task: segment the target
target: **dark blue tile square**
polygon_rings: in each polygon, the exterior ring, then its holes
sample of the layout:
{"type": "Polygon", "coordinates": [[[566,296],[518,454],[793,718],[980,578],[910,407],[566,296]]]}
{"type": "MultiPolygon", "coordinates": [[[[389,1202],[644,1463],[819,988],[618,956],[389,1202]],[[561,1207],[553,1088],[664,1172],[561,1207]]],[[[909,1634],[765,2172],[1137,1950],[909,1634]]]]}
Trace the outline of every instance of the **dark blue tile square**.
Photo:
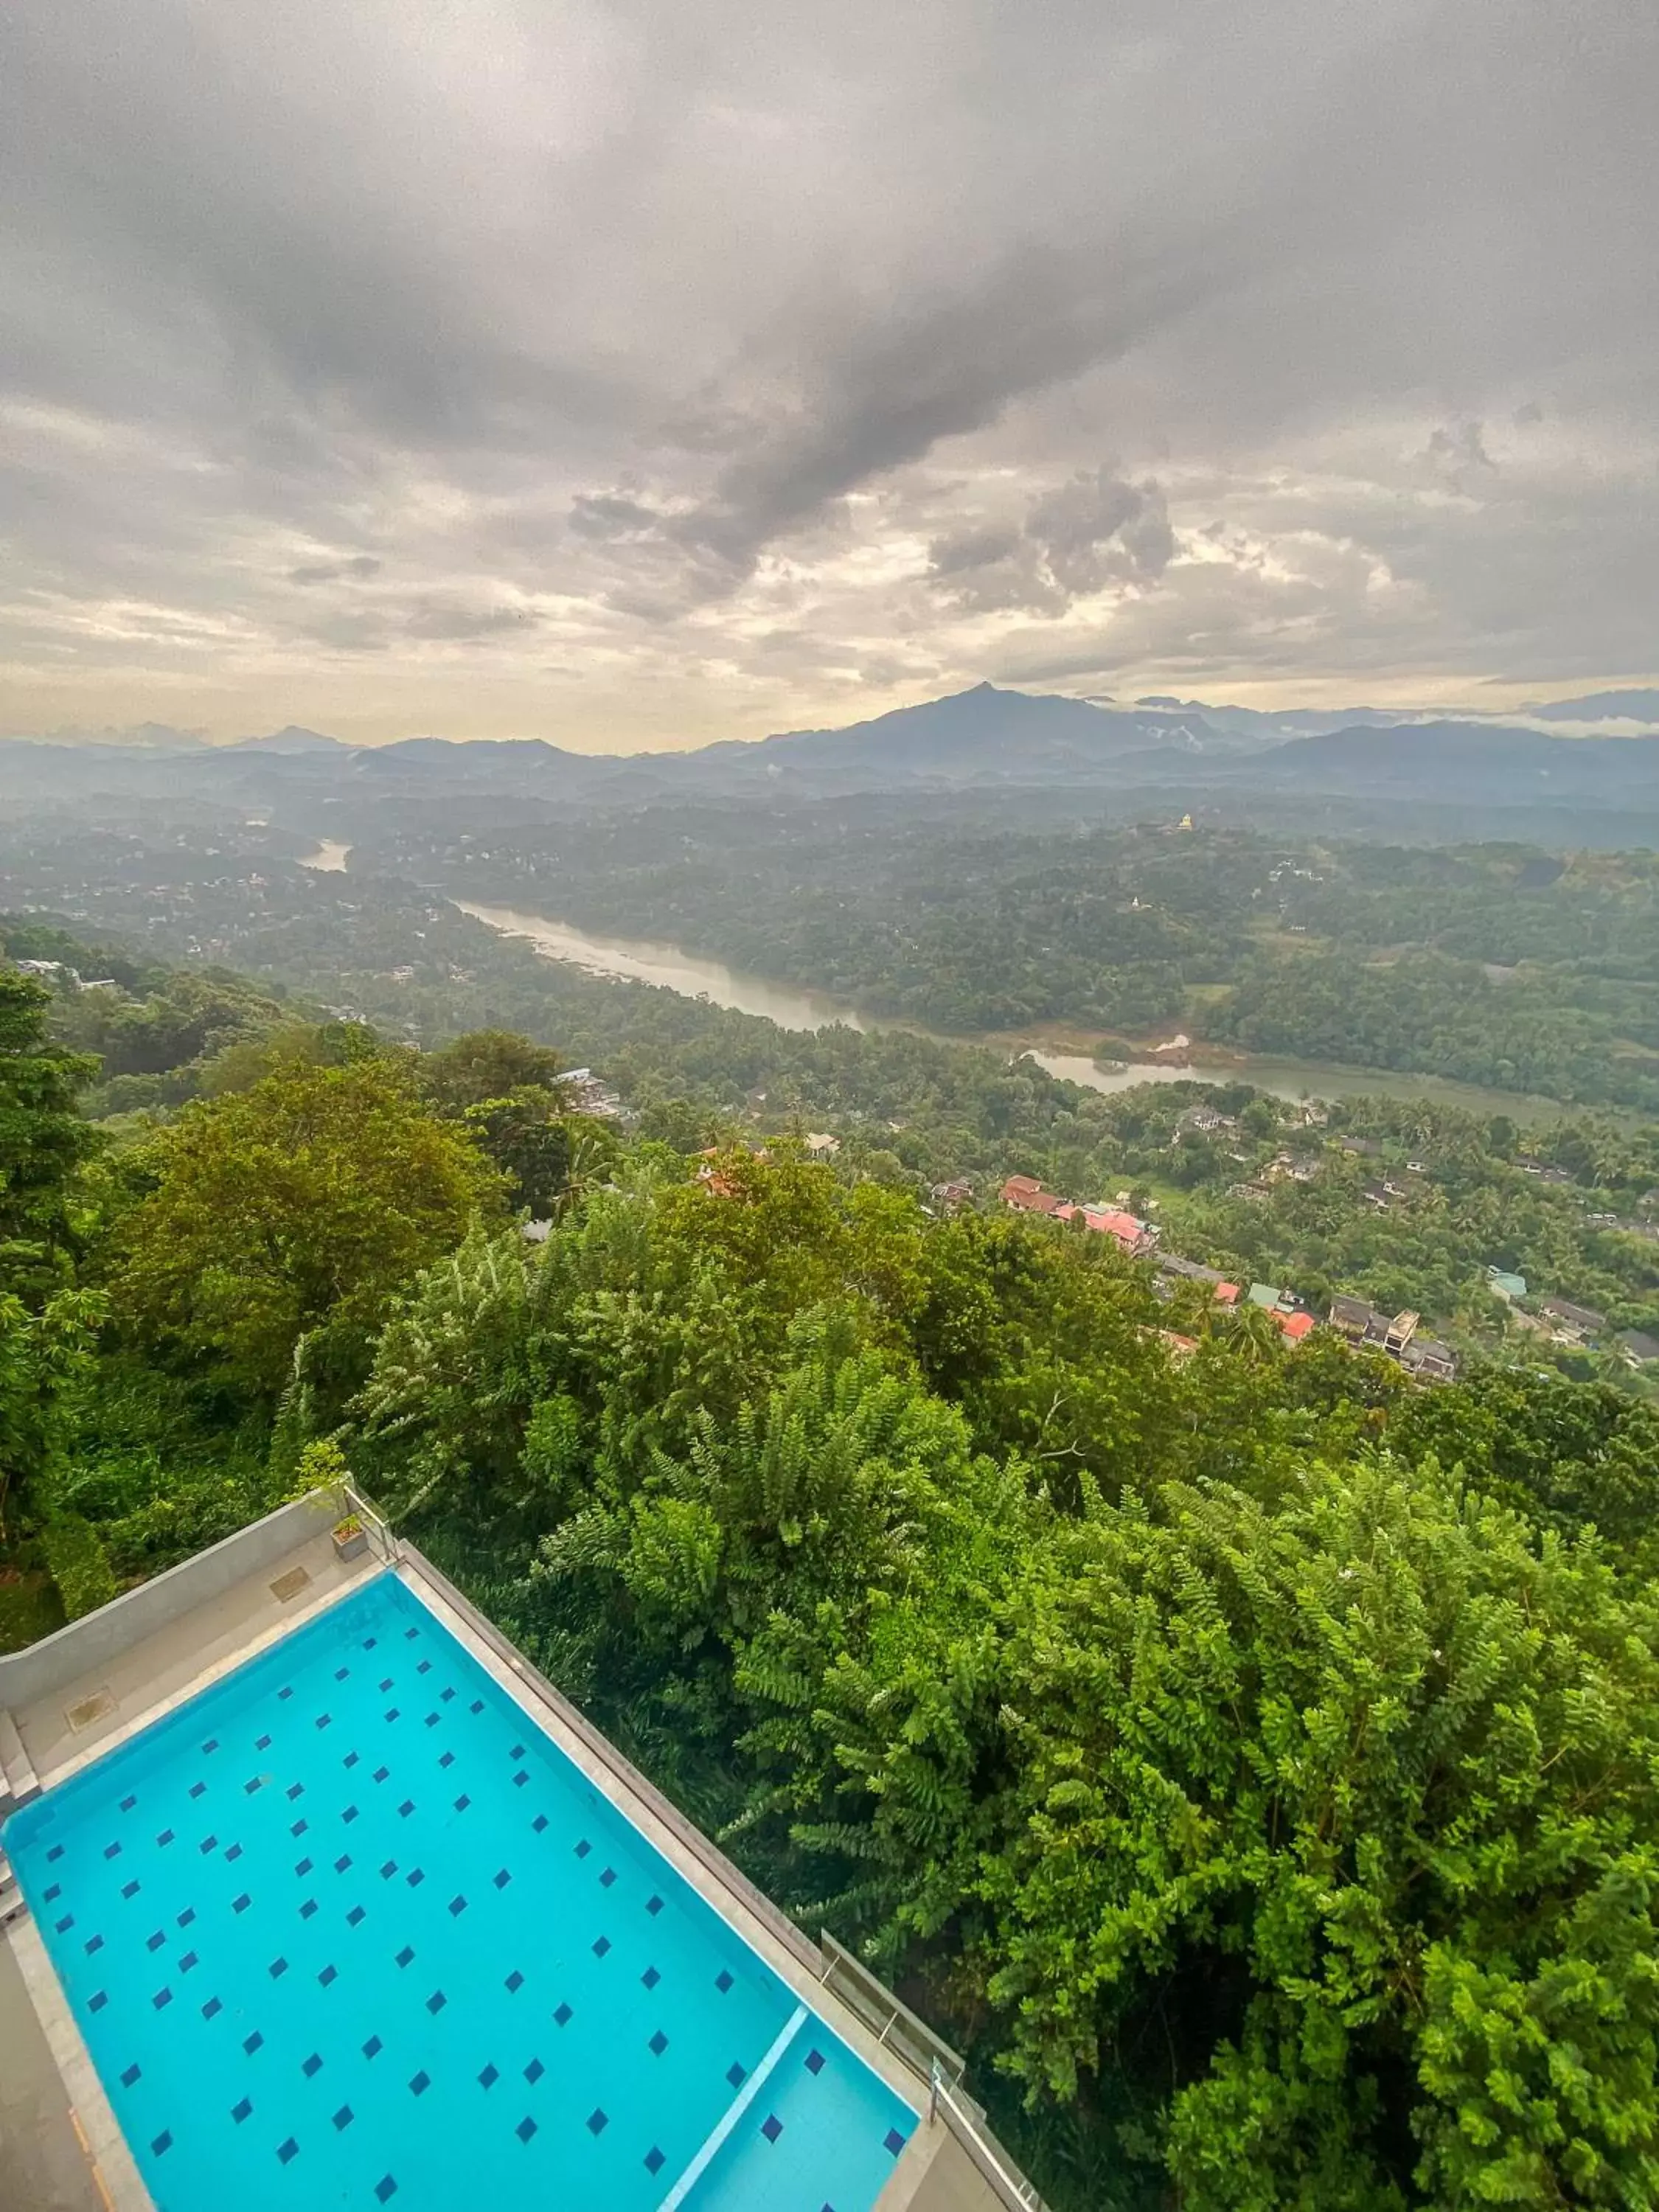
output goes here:
{"type": "Polygon", "coordinates": [[[243,1850],[240,1843],[234,1843],[226,1850],[225,1856],[228,1863],[233,1863],[243,1855],[243,1850]]]}
{"type": "Polygon", "coordinates": [[[271,1978],[276,1979],[280,1978],[288,1970],[288,1962],[284,1958],[279,1957],[270,1963],[268,1972],[271,1978]]]}
{"type": "Polygon", "coordinates": [[[733,1978],[728,1971],[723,1969],[716,1978],[715,1985],[718,1990],[723,1994],[729,1992],[733,1984],[733,1978]]]}
{"type": "Polygon", "coordinates": [[[390,1879],[397,1873],[397,1863],[392,1859],[383,1863],[379,1871],[381,1878],[386,1881],[390,1879]]]}
{"type": "Polygon", "coordinates": [[[417,2098],[424,2094],[430,2086],[430,2075],[423,2069],[416,2073],[408,2084],[410,2093],[417,2098]]]}
{"type": "Polygon", "coordinates": [[[774,2112],[763,2123],[760,2131],[768,2141],[775,2143],[783,2130],[783,2124],[774,2112]]]}
{"type": "Polygon", "coordinates": [[[469,1709],[471,1714],[475,1717],[483,1711],[483,1703],[482,1699],[473,1701],[469,1709]]]}
{"type": "Polygon", "coordinates": [[[307,1899],[302,1904],[300,1909],[300,1915],[304,1920],[313,1917],[319,1909],[317,1900],[313,1899],[307,1899]]]}
{"type": "Polygon", "coordinates": [[[166,2008],[173,2001],[173,1994],[170,1989],[165,1986],[153,1995],[152,2002],[154,2008],[159,2010],[166,2008]]]}
{"type": "Polygon", "coordinates": [[[427,2010],[434,2016],[443,2009],[448,2001],[441,1989],[434,1991],[426,2002],[427,2010]]]}
{"type": "Polygon", "coordinates": [[[308,1820],[302,1818],[291,1825],[289,1832],[292,1837],[297,1839],[308,1831],[308,1820]]]}
{"type": "Polygon", "coordinates": [[[526,2116],[517,2125],[515,2132],[520,2141],[527,2144],[538,2131],[538,2124],[532,2118],[526,2116]]]}
{"type": "Polygon", "coordinates": [[[219,1743],[217,1738],[210,1738],[202,1747],[204,1754],[211,1754],[219,1748],[219,1743]]]}
{"type": "Polygon", "coordinates": [[[452,1917],[458,1917],[467,1909],[467,1901],[464,1895],[459,1894],[450,1901],[447,1910],[452,1917]]]}
{"type": "Polygon", "coordinates": [[[648,1990],[654,1988],[661,1978],[659,1971],[653,1966],[647,1968],[641,1978],[643,1986],[648,1990]]]}
{"type": "Polygon", "coordinates": [[[513,1777],[513,1784],[515,1788],[520,1788],[526,1785],[530,1778],[526,1770],[521,1770],[513,1777]]]}
{"type": "Polygon", "coordinates": [[[586,2124],[590,2131],[597,2136],[603,2132],[608,2123],[608,2116],[602,2108],[596,2108],[587,2119],[586,2124]]]}
{"type": "Polygon", "coordinates": [[[94,1992],[88,2001],[88,2009],[94,2012],[100,2010],[108,2002],[106,1991],[94,1992]]]}
{"type": "Polygon", "coordinates": [[[94,1955],[103,1948],[104,1940],[101,1934],[95,1934],[88,1940],[84,1947],[87,1955],[94,1955]]]}
{"type": "Polygon", "coordinates": [[[202,1841],[199,1848],[203,1856],[210,1855],[217,1847],[218,1840],[216,1834],[210,1834],[202,1841]]]}
{"type": "Polygon", "coordinates": [[[444,1689],[441,1694],[441,1702],[449,1702],[454,1698],[456,1692],[453,1687],[450,1686],[444,1689]]]}
{"type": "Polygon", "coordinates": [[[373,2035],[362,2045],[363,2057],[372,2060],[383,2047],[381,2039],[376,2035],[373,2035]]]}
{"type": "Polygon", "coordinates": [[[331,1716],[325,1712],[315,1718],[314,1725],[318,1730],[323,1730],[331,1724],[331,1716]]]}
{"type": "Polygon", "coordinates": [[[545,2069],[538,2057],[532,2057],[524,2070],[524,2077],[530,2085],[533,2086],[544,2075],[545,2069]]]}
{"type": "Polygon", "coordinates": [[[389,1769],[383,1765],[375,1771],[372,1778],[377,1784],[384,1782],[389,1776],[389,1769]]]}
{"type": "Polygon", "coordinates": [[[556,2024],[562,2027],[566,2025],[573,2015],[572,2008],[566,2002],[562,2002],[553,2013],[552,2017],[556,2024]]]}
{"type": "Polygon", "coordinates": [[[111,1844],[105,1848],[104,1854],[106,1860],[112,1860],[119,1856],[123,1848],[118,1841],[111,1844]]]}
{"type": "Polygon", "coordinates": [[[398,1808],[399,1816],[407,1818],[415,1811],[414,1801],[406,1799],[398,1808]]]}
{"type": "Polygon", "coordinates": [[[418,1635],[418,1627],[411,1626],[405,1630],[405,1640],[414,1640],[418,1635]]]}
{"type": "Polygon", "coordinates": [[[513,1747],[510,1751],[508,1756],[514,1760],[520,1759],[524,1756],[526,1747],[520,1743],[513,1747]]]}
{"type": "Polygon", "coordinates": [[[500,2077],[498,2069],[492,2063],[488,2063],[482,2070],[477,2078],[482,2087],[488,2091],[500,2077]]]}
{"type": "Polygon", "coordinates": [[[804,2062],[807,2070],[816,2075],[822,2070],[826,2062],[823,2053],[815,2048],[808,2052],[804,2062]]]}
{"type": "Polygon", "coordinates": [[[614,1869],[607,1868],[600,1875],[599,1881],[602,1887],[609,1887],[615,1882],[617,1876],[614,1869]]]}
{"type": "Polygon", "coordinates": [[[668,2039],[662,2031],[657,2030],[649,2039],[648,2046],[654,2055],[660,2056],[668,2045],[668,2039]]]}
{"type": "Polygon", "coordinates": [[[252,1900],[248,1893],[242,1893],[233,1901],[232,1909],[235,1914],[239,1915],[250,1907],[252,1900]]]}
{"type": "Polygon", "coordinates": [[[190,1786],[188,1795],[194,1801],[205,1794],[206,1784],[199,1780],[190,1786]]]}
{"type": "Polygon", "coordinates": [[[313,2051],[307,2059],[302,2062],[301,2069],[307,2078],[312,2078],[321,2068],[324,2063],[319,2054],[313,2051]]]}
{"type": "Polygon", "coordinates": [[[434,1711],[425,1717],[423,1725],[428,1728],[437,1725],[440,1720],[440,1715],[434,1711]]]}
{"type": "Polygon", "coordinates": [[[253,2109],[252,2100],[245,2096],[231,2110],[230,2116],[239,2126],[250,2117],[253,2109]]]}
{"type": "Polygon", "coordinates": [[[394,1707],[387,1709],[384,1717],[387,1723],[394,1723],[400,1718],[400,1709],[394,1707]]]}
{"type": "Polygon", "coordinates": [[[170,2147],[173,2140],[170,2131],[163,2130],[152,2139],[151,2147],[152,2153],[158,2156],[164,2154],[170,2147]]]}
{"type": "Polygon", "coordinates": [[[193,1907],[187,1906],[176,1916],[177,1925],[182,1929],[192,1923],[197,1916],[193,1907]]]}
{"type": "Polygon", "coordinates": [[[277,2147],[276,2154],[282,2164],[286,2165],[298,2154],[299,2147],[295,2138],[290,2136],[277,2147]]]}
{"type": "Polygon", "coordinates": [[[49,1863],[54,1863],[63,1856],[64,1847],[60,1844],[51,1847],[46,1855],[49,1863]]]}
{"type": "Polygon", "coordinates": [[[137,1802],[135,1796],[130,1795],[120,1801],[119,1810],[125,1813],[129,1812],[134,1808],[137,1802]]]}
{"type": "Polygon", "coordinates": [[[645,2155],[643,2162],[648,2172],[654,2176],[661,2168],[665,2162],[665,2154],[659,2148],[653,2146],[645,2155]]]}
{"type": "Polygon", "coordinates": [[[293,1692],[292,1686],[283,1686],[277,1692],[279,1701],[285,1701],[292,1698],[293,1692]]]}
{"type": "Polygon", "coordinates": [[[416,1888],[423,1883],[425,1878],[424,1870],[417,1867],[410,1871],[405,1879],[407,1886],[412,1888],[416,1888]]]}
{"type": "Polygon", "coordinates": [[[532,1825],[534,1832],[542,1833],[549,1825],[548,1816],[544,1814],[539,1814],[532,1825]]]}
{"type": "Polygon", "coordinates": [[[509,1993],[516,1994],[518,1990],[523,1984],[525,1978],[521,1972],[515,1969],[506,1978],[504,1985],[509,1993]]]}
{"type": "Polygon", "coordinates": [[[346,1916],[349,1925],[354,1927],[358,1926],[365,1917],[365,1910],[360,1905],[356,1905],[346,1916]]]}
{"type": "Polygon", "coordinates": [[[318,1984],[324,1988],[330,1986],[337,1977],[337,1968],[331,1963],[324,1967],[317,1976],[318,1984]]]}
{"type": "Polygon", "coordinates": [[[509,1883],[512,1878],[509,1870],[503,1869],[497,1871],[492,1879],[494,1886],[499,1890],[504,1889],[509,1883]]]}
{"type": "Polygon", "coordinates": [[[296,1863],[295,1870],[296,1877],[302,1879],[313,1869],[314,1862],[307,1856],[296,1863]]]}
{"type": "Polygon", "coordinates": [[[896,2129],[890,2129],[884,2140],[884,2146],[891,2155],[896,2157],[904,2147],[907,2137],[896,2129]]]}
{"type": "MultiPolygon", "coordinates": [[[[216,1995],[204,2002],[201,2008],[203,2018],[211,2021],[223,2008],[222,2002],[216,1995]]],[[[260,2039],[256,2035],[247,2048],[257,2048],[260,2039]]]]}
{"type": "Polygon", "coordinates": [[[61,1885],[53,1884],[45,1891],[43,1899],[45,1903],[54,1903],[61,1894],[61,1885]]]}
{"type": "Polygon", "coordinates": [[[393,1678],[388,1677],[381,1680],[379,1685],[379,1690],[381,1695],[390,1692],[393,1686],[393,1678]]]}
{"type": "Polygon", "coordinates": [[[440,1758],[438,1763],[441,1770],[446,1769],[453,1764],[455,1754],[450,1751],[446,1751],[440,1758]]]}
{"type": "Polygon", "coordinates": [[[187,1972],[194,1969],[199,1962],[198,1955],[191,1951],[184,1954],[179,1962],[180,1972],[187,1972]]]}
{"type": "Polygon", "coordinates": [[[257,1793],[263,1786],[263,1778],[254,1777],[245,1783],[245,1794],[251,1796],[257,1793]]]}
{"type": "Polygon", "coordinates": [[[372,1636],[363,1641],[362,1648],[367,1650],[375,1648],[379,1638],[372,1636]]]}
{"type": "Polygon", "coordinates": [[[263,2046],[264,2039],[262,2033],[256,2030],[250,2034],[244,2041],[243,2047],[246,2055],[252,2056],[263,2046]]]}
{"type": "Polygon", "coordinates": [[[610,1940],[605,1936],[602,1936],[596,1940],[592,1948],[595,1956],[602,1958],[607,1954],[611,1946],[610,1940]]]}
{"type": "Polygon", "coordinates": [[[378,2201],[383,2204],[397,2193],[398,2185],[392,2175],[388,2173],[375,2185],[374,2192],[378,2201]]]}
{"type": "Polygon", "coordinates": [[[304,1785],[297,1782],[289,1787],[285,1794],[290,1802],[297,1800],[304,1792],[304,1785]]]}
{"type": "Polygon", "coordinates": [[[173,1831],[167,1829],[161,1832],[156,1838],[157,1848],[165,1848],[175,1839],[173,1831]]]}
{"type": "Polygon", "coordinates": [[[67,1932],[75,1925],[73,1914],[66,1914],[55,1922],[55,1931],[60,1935],[67,1932]]]}
{"type": "Polygon", "coordinates": [[[646,1909],[648,1914],[654,1917],[663,1910],[665,1901],[659,1895],[654,1895],[647,1901],[646,1909]]]}
{"type": "Polygon", "coordinates": [[[470,1797],[464,1793],[454,1801],[453,1809],[459,1813],[463,1812],[469,1808],[471,1802],[470,1797]]]}
{"type": "Polygon", "coordinates": [[[349,2105],[343,2105],[332,2116],[332,2123],[337,2130],[343,2130],[351,2124],[355,2116],[349,2105]]]}
{"type": "Polygon", "coordinates": [[[271,1737],[268,1734],[260,1736],[256,1741],[254,1747],[256,1750],[262,1752],[270,1747],[271,1741],[271,1737]]]}
{"type": "Polygon", "coordinates": [[[349,1825],[359,1817],[359,1808],[353,1804],[343,1810],[341,1817],[343,1825],[349,1825]]]}
{"type": "MultiPolygon", "coordinates": [[[[146,1948],[152,1952],[160,1948],[166,1940],[164,1930],[155,1930],[146,1940],[146,1948]]],[[[94,1940],[101,1942],[101,1937],[94,1940]]]]}
{"type": "Polygon", "coordinates": [[[734,2088],[740,2087],[746,2075],[746,2069],[739,2063],[735,2063],[727,2069],[726,2077],[728,2083],[734,2088]]]}
{"type": "Polygon", "coordinates": [[[349,1671],[349,1668],[342,1667],[336,1671],[334,1679],[337,1681],[343,1681],[348,1678],[349,1671]]]}
{"type": "Polygon", "coordinates": [[[417,1664],[417,1673],[423,1674],[430,1670],[432,1662],[428,1660],[424,1659],[417,1664]]]}
{"type": "Polygon", "coordinates": [[[124,1885],[121,1893],[123,1898],[129,1900],[140,1891],[140,1884],[136,1879],[124,1885]]]}
{"type": "Polygon", "coordinates": [[[141,2068],[135,2063],[125,2069],[119,2077],[124,2087],[130,2087],[141,2077],[141,2068]]]}
{"type": "Polygon", "coordinates": [[[342,1874],[349,1869],[352,1862],[349,1855],[343,1855],[334,1862],[334,1869],[337,1874],[342,1874]]]}

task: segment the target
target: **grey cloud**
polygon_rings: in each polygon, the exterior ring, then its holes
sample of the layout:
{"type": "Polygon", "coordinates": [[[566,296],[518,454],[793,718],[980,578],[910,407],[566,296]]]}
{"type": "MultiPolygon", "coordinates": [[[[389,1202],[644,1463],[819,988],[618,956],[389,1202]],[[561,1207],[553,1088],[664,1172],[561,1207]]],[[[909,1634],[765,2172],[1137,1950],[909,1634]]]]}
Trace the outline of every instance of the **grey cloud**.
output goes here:
{"type": "Polygon", "coordinates": [[[1027,666],[1161,690],[1213,668],[1270,679],[1355,667],[1446,678],[1541,667],[1597,677],[1652,672],[1651,576],[1659,569],[1659,289],[1650,282],[1659,19],[1647,0],[1564,11],[1557,0],[1386,0],[1342,10],[1318,0],[1046,0],[1042,8],[730,0],[12,0],[0,23],[0,680],[30,726],[214,716],[228,732],[265,720],[291,684],[293,719],[365,733],[537,714],[554,605],[561,662],[592,672],[595,721],[563,734],[603,744],[730,713],[745,730],[812,722],[852,670],[896,686],[1027,666]]]}
{"type": "Polygon", "coordinates": [[[307,564],[294,568],[288,572],[289,581],[303,585],[320,584],[340,580],[364,580],[380,573],[384,564],[379,558],[364,555],[339,560],[307,564]]]}

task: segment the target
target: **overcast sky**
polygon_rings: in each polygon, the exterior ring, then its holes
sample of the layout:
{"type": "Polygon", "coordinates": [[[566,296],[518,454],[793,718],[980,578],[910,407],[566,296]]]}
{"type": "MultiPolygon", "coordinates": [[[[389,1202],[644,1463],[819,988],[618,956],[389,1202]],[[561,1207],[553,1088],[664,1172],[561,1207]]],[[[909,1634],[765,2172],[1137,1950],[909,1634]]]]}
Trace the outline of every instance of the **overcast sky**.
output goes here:
{"type": "Polygon", "coordinates": [[[0,731],[167,722],[226,738],[295,720],[355,738],[533,734],[602,750],[850,720],[981,679],[1121,697],[1167,690],[1250,702],[1516,701],[1659,674],[1659,11],[1638,0],[7,0],[0,33],[0,731]]]}

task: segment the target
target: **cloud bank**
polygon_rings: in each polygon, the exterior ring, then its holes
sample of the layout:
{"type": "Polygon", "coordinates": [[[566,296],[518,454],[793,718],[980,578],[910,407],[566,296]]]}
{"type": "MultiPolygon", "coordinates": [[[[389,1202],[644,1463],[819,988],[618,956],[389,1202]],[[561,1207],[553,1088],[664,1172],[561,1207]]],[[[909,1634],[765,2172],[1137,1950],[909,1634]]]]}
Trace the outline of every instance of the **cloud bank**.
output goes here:
{"type": "Polygon", "coordinates": [[[623,750],[850,718],[975,678],[1273,698],[1518,696],[1659,673],[1659,285],[1653,281],[1659,18],[1644,0],[1569,12],[1543,0],[1301,0],[1039,1],[740,9],[727,0],[359,0],[12,3],[0,26],[0,728],[187,722],[222,737],[291,720],[369,739],[425,728],[623,750]]]}

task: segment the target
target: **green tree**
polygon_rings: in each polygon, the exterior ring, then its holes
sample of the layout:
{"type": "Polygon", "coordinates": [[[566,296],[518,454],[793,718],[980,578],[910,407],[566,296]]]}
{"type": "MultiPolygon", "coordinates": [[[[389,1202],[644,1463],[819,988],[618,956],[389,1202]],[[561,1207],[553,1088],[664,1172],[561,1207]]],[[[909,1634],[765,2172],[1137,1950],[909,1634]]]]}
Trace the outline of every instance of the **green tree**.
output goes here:
{"type": "Polygon", "coordinates": [[[422,1087],[444,1110],[455,1113],[529,1089],[557,1092],[560,1054],[514,1032],[494,1029],[466,1032],[440,1049],[422,1055],[418,1066],[422,1087]]]}
{"type": "Polygon", "coordinates": [[[117,1320],[161,1358],[222,1382],[252,1402],[269,1406],[288,1379],[301,1334],[319,1331],[325,1358],[307,1362],[313,1378],[332,1370],[337,1384],[362,1372],[371,1337],[397,1287],[461,1239],[472,1219],[501,1206],[501,1182],[460,1131],[434,1118],[422,1106],[400,1063],[374,1059],[340,1067],[290,1065],[242,1093],[191,1106],[145,1148],[140,1164],[155,1185],[118,1228],[112,1290],[117,1320]]]}
{"type": "Polygon", "coordinates": [[[95,1146],[98,1139],[76,1112],[76,1097],[97,1072],[95,1059],[64,1050],[49,1041],[46,1027],[52,994],[15,970],[0,969],[0,1288],[10,1282],[51,1280],[52,1256],[70,1243],[69,1190],[76,1169],[95,1146]]]}

